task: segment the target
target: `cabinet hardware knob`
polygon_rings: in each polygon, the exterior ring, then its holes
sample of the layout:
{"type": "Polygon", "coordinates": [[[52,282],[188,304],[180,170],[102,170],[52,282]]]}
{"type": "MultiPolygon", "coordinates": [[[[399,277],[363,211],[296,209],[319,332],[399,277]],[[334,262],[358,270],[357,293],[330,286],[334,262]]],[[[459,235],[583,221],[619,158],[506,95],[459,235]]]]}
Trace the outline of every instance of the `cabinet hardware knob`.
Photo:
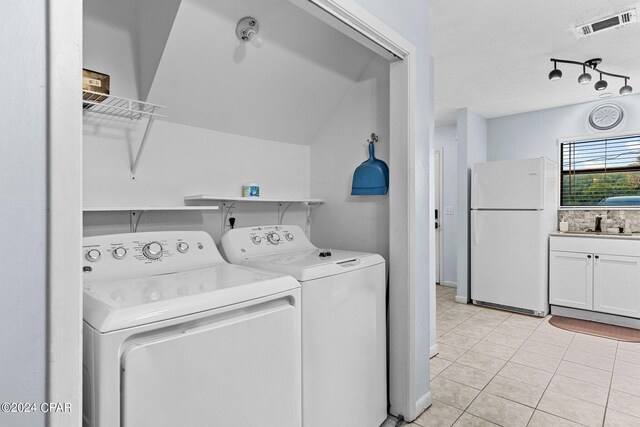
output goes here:
{"type": "Polygon", "coordinates": [[[599,259],[599,256],[597,255],[595,255],[595,259],[599,259]]]}
{"type": "Polygon", "coordinates": [[[593,257],[590,255],[588,255],[587,258],[590,259],[593,257]]]}

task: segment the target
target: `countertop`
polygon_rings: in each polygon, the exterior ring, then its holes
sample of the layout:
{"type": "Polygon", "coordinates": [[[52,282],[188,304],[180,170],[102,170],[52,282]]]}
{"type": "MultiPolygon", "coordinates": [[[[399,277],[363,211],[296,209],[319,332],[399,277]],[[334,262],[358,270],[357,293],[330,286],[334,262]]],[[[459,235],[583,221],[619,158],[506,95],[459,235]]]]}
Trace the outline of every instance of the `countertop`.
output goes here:
{"type": "Polygon", "coordinates": [[[593,232],[580,232],[572,231],[564,232],[557,231],[549,234],[552,236],[572,237],[587,238],[621,239],[634,240],[640,240],[640,233],[620,234],[621,233],[593,232]]]}

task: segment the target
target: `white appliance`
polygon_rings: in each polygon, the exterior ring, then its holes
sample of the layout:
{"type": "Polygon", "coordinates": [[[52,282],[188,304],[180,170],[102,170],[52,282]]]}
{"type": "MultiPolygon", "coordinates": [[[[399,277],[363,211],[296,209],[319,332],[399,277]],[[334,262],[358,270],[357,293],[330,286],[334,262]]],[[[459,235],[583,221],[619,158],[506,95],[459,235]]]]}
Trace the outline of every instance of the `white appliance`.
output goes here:
{"type": "Polygon", "coordinates": [[[212,239],[206,232],[156,232],[85,237],[83,244],[84,268],[83,425],[95,427],[133,426],[137,427],[266,426],[301,426],[301,363],[300,294],[299,283],[291,277],[228,264],[221,257],[212,239]]]}
{"type": "Polygon", "coordinates": [[[544,157],[521,160],[484,162],[475,164],[472,173],[471,213],[471,298],[475,304],[491,306],[541,316],[548,314],[548,243],[549,233],[557,229],[558,190],[558,165],[544,157]]]}
{"type": "Polygon", "coordinates": [[[311,243],[299,226],[263,226],[230,230],[222,238],[223,251],[230,262],[291,275],[300,281],[302,289],[302,386],[303,427],[322,427],[337,425],[370,427],[382,424],[387,416],[386,347],[385,262],[381,255],[337,250],[320,250],[311,243]]]}

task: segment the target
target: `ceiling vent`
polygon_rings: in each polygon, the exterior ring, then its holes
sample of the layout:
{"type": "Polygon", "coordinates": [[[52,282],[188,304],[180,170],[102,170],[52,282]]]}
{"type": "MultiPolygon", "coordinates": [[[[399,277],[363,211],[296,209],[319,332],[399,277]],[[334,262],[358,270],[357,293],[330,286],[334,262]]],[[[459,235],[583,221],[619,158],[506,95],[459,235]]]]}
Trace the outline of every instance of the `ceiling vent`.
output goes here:
{"type": "Polygon", "coordinates": [[[630,23],[636,22],[636,18],[637,12],[635,8],[627,11],[589,23],[580,25],[575,28],[575,33],[578,38],[586,37],[607,29],[622,27],[630,23]]]}

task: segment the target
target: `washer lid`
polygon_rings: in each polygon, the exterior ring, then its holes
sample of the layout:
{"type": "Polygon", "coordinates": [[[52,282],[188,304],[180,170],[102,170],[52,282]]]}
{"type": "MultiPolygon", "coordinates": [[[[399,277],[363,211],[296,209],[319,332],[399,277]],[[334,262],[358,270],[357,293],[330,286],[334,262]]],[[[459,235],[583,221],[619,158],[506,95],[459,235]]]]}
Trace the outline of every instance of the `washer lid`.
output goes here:
{"type": "Polygon", "coordinates": [[[290,275],[299,281],[305,281],[317,279],[356,270],[385,262],[381,255],[340,250],[326,250],[312,249],[307,250],[248,258],[243,264],[249,266],[290,275]],[[329,251],[331,256],[320,257],[320,253],[329,251]]]}
{"type": "Polygon", "coordinates": [[[93,281],[84,285],[84,301],[83,316],[85,321],[95,329],[103,333],[165,320],[235,304],[290,290],[299,287],[299,283],[291,277],[280,274],[262,271],[240,266],[221,264],[219,265],[183,272],[110,281],[93,281]]]}

